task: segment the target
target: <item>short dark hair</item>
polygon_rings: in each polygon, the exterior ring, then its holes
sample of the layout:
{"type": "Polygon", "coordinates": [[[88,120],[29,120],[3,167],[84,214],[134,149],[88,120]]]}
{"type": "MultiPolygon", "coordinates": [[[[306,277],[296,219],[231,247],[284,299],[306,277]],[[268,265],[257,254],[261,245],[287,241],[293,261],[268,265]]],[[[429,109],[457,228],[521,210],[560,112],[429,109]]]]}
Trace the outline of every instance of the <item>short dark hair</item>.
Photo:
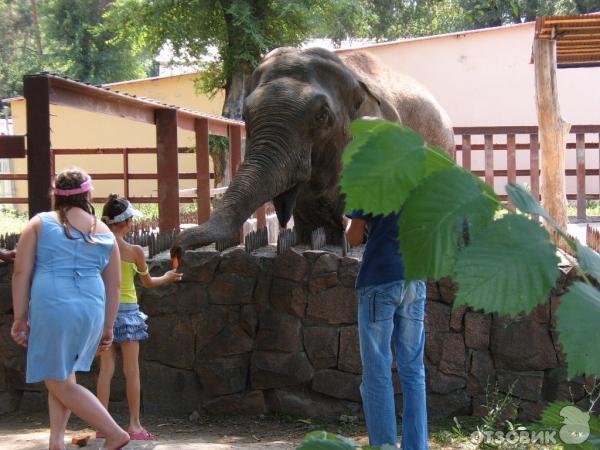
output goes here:
{"type": "Polygon", "coordinates": [[[103,207],[102,214],[102,221],[108,224],[109,220],[113,219],[117,216],[125,211],[129,205],[129,202],[126,198],[118,196],[117,194],[110,194],[106,202],[103,207]]]}

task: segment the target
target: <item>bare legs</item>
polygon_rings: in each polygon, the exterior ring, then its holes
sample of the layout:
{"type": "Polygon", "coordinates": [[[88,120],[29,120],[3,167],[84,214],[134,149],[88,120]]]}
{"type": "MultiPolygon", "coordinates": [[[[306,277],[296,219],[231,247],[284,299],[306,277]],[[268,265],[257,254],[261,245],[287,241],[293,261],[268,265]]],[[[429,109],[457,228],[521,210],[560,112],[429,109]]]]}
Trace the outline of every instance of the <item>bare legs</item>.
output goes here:
{"type": "Polygon", "coordinates": [[[112,344],[110,348],[100,354],[100,368],[97,383],[97,396],[99,400],[108,411],[108,407],[111,387],[111,381],[114,375],[116,354],[115,344],[112,344]]]}
{"type": "MultiPolygon", "coordinates": [[[[105,446],[110,450],[115,450],[127,444],[129,440],[128,434],[123,430],[119,426],[108,413],[108,412],[94,395],[82,386],[76,384],[74,376],[72,376],[63,381],[51,380],[45,380],[45,383],[53,402],[50,414],[52,423],[51,426],[51,438],[59,433],[59,430],[54,430],[63,420],[66,426],[66,418],[68,418],[68,411],[72,411],[83,420],[104,433],[106,437],[105,446]]],[[[64,439],[64,426],[62,431],[64,439]]],[[[62,449],[64,447],[54,447],[62,449]]]]}
{"type": "MultiPolygon", "coordinates": [[[[64,406],[50,391],[48,394],[49,416],[50,427],[49,448],[51,450],[65,450],[66,448],[64,443],[66,426],[71,413],[71,411],[64,406]]],[[[67,378],[74,383],[76,382],[75,378],[75,374],[72,374],[67,378]]]]}
{"type": "Polygon", "coordinates": [[[121,345],[123,360],[123,371],[126,381],[126,391],[130,417],[130,421],[128,431],[135,433],[140,432],[144,430],[140,422],[140,381],[139,358],[139,341],[125,341],[121,345]]]}
{"type": "MultiPolygon", "coordinates": [[[[130,417],[130,421],[128,431],[133,433],[145,431],[140,422],[140,381],[139,358],[139,341],[126,341],[120,344],[123,360],[123,371],[126,383],[126,392],[130,417]]],[[[108,409],[111,381],[115,370],[116,350],[114,345],[107,351],[102,353],[100,371],[97,386],[97,396],[101,403],[108,409]]]]}

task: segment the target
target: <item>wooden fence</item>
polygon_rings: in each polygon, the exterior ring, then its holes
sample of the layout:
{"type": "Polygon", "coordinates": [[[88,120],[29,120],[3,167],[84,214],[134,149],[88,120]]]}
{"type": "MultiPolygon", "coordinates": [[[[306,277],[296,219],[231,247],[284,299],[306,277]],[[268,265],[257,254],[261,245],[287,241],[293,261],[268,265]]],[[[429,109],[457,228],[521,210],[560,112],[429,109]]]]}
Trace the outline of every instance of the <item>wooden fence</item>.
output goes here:
{"type": "MultiPolygon", "coordinates": [[[[459,164],[476,175],[481,177],[500,194],[502,199],[507,200],[502,186],[507,182],[527,182],[534,196],[539,199],[540,179],[540,152],[537,126],[507,126],[505,127],[458,127],[454,129],[457,140],[456,157],[459,164]],[[481,163],[478,168],[474,168],[473,161],[477,152],[481,163]],[[520,168],[517,163],[518,159],[526,161],[520,168]],[[503,152],[500,158],[494,157],[503,152]]],[[[587,200],[600,200],[600,125],[575,125],[571,127],[569,142],[566,149],[567,163],[574,151],[575,168],[565,168],[567,181],[573,176],[576,180],[576,192],[567,193],[567,200],[577,200],[577,219],[583,221],[587,219],[586,212],[587,200]],[[586,181],[599,186],[592,192],[586,189],[586,181]]]]}

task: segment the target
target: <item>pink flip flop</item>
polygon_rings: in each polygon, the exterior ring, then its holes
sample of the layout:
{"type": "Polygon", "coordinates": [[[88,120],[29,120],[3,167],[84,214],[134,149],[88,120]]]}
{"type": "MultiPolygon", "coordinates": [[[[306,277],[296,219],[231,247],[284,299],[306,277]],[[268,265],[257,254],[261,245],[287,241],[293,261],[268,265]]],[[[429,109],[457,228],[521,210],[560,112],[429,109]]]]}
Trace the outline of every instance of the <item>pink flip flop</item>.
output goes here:
{"type": "Polygon", "coordinates": [[[129,432],[130,439],[133,440],[150,441],[154,440],[154,436],[149,432],[147,430],[143,429],[142,431],[136,432],[129,432]]]}

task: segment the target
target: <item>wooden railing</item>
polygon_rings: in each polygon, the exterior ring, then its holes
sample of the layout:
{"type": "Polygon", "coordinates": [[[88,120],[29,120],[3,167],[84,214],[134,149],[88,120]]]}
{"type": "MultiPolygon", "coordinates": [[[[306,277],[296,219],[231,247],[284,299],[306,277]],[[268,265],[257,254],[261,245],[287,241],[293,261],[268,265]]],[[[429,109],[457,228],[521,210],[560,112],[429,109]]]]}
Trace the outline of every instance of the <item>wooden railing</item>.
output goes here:
{"type": "MultiPolygon", "coordinates": [[[[458,127],[454,129],[457,141],[456,150],[456,158],[459,164],[476,175],[481,177],[500,194],[502,199],[507,200],[503,189],[503,184],[495,181],[518,182],[527,182],[533,195],[539,198],[540,180],[540,152],[537,126],[507,126],[505,127],[458,127]],[[477,169],[472,166],[476,155],[478,159],[477,169]],[[499,151],[505,153],[498,162],[499,151]],[[520,158],[522,165],[517,164],[520,158]],[[523,160],[527,160],[527,164],[523,164],[523,160]]],[[[571,127],[569,142],[566,149],[567,165],[565,172],[567,180],[567,200],[577,200],[577,220],[587,220],[586,211],[587,200],[600,200],[600,125],[575,125],[571,127]],[[574,167],[569,167],[569,163],[573,158],[575,162],[574,167]],[[597,185],[594,189],[586,186],[586,181],[591,185],[597,185]],[[572,185],[575,189],[569,189],[572,185]]]]}
{"type": "MultiPolygon", "coordinates": [[[[230,177],[234,176],[242,160],[242,142],[245,132],[244,123],[193,111],[84,84],[52,75],[44,74],[25,78],[24,84],[27,112],[27,174],[0,174],[0,180],[28,181],[28,197],[0,198],[1,203],[28,204],[30,215],[50,208],[49,193],[56,155],[105,155],[122,158],[123,173],[90,173],[94,179],[123,181],[123,194],[129,197],[131,180],[157,180],[157,196],[131,196],[132,202],[156,202],[159,206],[159,227],[164,232],[179,228],[179,203],[195,201],[198,205],[197,223],[204,223],[210,216],[210,198],[218,192],[211,188],[209,164],[209,135],[228,136],[230,148],[230,177]],[[67,106],[155,125],[157,148],[52,149],[50,142],[50,104],[67,106]],[[179,172],[178,154],[187,151],[178,147],[177,129],[195,132],[195,172],[179,172]],[[157,173],[131,173],[129,156],[135,154],[156,155],[157,173]],[[181,194],[178,181],[196,179],[196,187],[181,194]]],[[[539,198],[540,178],[540,153],[537,126],[506,126],[502,127],[456,127],[454,131],[457,139],[456,160],[466,169],[481,177],[505,199],[502,181],[527,183],[535,196],[539,198]]],[[[600,170],[597,163],[590,167],[587,162],[600,161],[600,125],[574,125],[571,130],[571,139],[567,146],[567,156],[575,152],[575,166],[565,170],[566,178],[576,177],[576,191],[567,193],[567,199],[577,199],[577,219],[586,220],[586,203],[588,199],[600,199],[600,170]],[[599,187],[593,191],[586,189],[586,181],[599,183],[599,187]]],[[[24,154],[24,138],[14,139],[4,157],[17,157],[24,154]]],[[[255,212],[259,229],[265,226],[265,205],[255,212]]],[[[0,157],[3,157],[2,141],[0,143],[0,157]]]]}

